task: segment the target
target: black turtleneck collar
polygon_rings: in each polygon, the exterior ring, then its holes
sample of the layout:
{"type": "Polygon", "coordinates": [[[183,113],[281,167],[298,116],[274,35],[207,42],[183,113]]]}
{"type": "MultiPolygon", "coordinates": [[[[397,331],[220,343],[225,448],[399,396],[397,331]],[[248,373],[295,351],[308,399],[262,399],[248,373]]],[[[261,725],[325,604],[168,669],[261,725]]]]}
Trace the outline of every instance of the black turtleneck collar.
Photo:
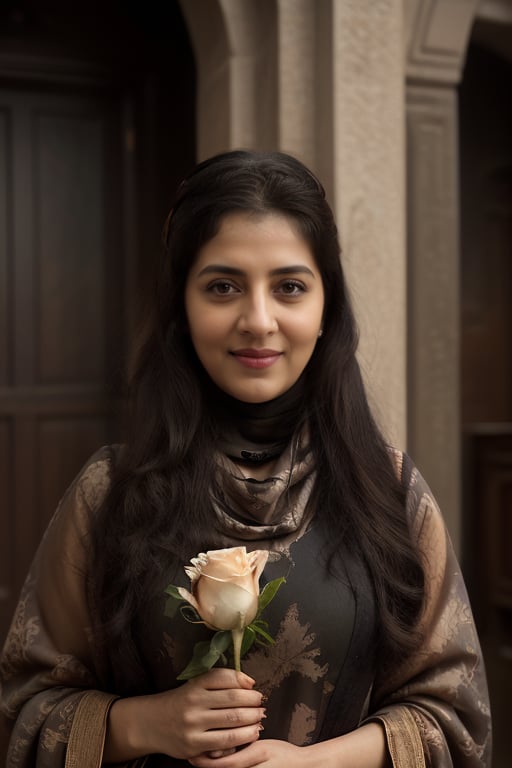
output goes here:
{"type": "Polygon", "coordinates": [[[304,402],[305,386],[303,375],[291,388],[275,399],[261,403],[247,403],[232,397],[220,389],[210,380],[205,387],[205,397],[207,405],[216,423],[220,450],[232,459],[249,463],[263,463],[280,455],[289,443],[297,428],[303,423],[305,414],[304,402]]]}

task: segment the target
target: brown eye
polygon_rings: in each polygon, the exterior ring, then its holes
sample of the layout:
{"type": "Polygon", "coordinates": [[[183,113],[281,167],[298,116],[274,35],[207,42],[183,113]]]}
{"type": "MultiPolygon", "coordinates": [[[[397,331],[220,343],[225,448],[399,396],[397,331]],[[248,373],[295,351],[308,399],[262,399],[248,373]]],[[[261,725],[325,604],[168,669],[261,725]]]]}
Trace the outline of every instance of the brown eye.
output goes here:
{"type": "Polygon", "coordinates": [[[207,289],[208,292],[218,296],[227,296],[237,291],[236,287],[232,283],[224,281],[217,281],[207,286],[207,289]]]}
{"type": "Polygon", "coordinates": [[[302,282],[294,280],[288,280],[281,283],[278,290],[286,296],[292,297],[299,296],[306,291],[306,287],[302,282]]]}

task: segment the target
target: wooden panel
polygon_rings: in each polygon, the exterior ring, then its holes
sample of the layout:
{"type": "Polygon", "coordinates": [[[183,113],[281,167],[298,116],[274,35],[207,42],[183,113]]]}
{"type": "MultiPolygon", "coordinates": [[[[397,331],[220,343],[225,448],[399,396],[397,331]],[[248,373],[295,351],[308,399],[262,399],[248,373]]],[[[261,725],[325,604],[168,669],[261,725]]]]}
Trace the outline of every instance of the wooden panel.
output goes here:
{"type": "Polygon", "coordinates": [[[13,543],[13,489],[10,481],[13,471],[12,423],[9,418],[0,419],[0,646],[3,640],[3,634],[10,622],[14,608],[14,601],[16,596],[14,592],[13,543]]]}
{"type": "Polygon", "coordinates": [[[38,500],[38,492],[34,481],[37,467],[36,436],[36,424],[34,416],[28,412],[13,417],[13,433],[14,475],[11,480],[14,497],[13,518],[13,536],[12,545],[14,554],[15,582],[17,591],[21,588],[40,538],[36,512],[38,500]]]}
{"type": "Polygon", "coordinates": [[[57,110],[37,112],[34,120],[35,142],[35,220],[38,249],[38,349],[37,380],[42,384],[69,383],[102,383],[104,376],[104,320],[105,295],[104,274],[103,149],[102,122],[94,112],[70,114],[57,110]]]}
{"type": "Polygon", "coordinates": [[[490,579],[490,600],[495,605],[501,605],[512,611],[512,453],[504,453],[501,455],[491,454],[486,462],[484,478],[484,492],[483,505],[488,526],[488,546],[487,557],[490,579]]]}
{"type": "MultiPolygon", "coordinates": [[[[512,619],[512,423],[497,424],[476,424],[466,428],[464,441],[466,458],[464,476],[466,518],[465,522],[466,536],[463,568],[466,574],[479,629],[483,637],[493,632],[506,614],[512,619]]],[[[507,643],[512,641],[510,626],[507,643]]]]}
{"type": "Polygon", "coordinates": [[[13,271],[13,386],[33,384],[34,378],[34,344],[35,340],[34,327],[35,308],[34,295],[34,246],[33,209],[34,192],[32,183],[33,167],[32,134],[30,128],[31,95],[27,94],[4,91],[1,97],[10,103],[12,108],[12,222],[13,236],[12,249],[13,271]]]}
{"type": "Polygon", "coordinates": [[[107,441],[107,432],[104,418],[61,418],[49,417],[40,419],[38,423],[38,441],[39,459],[37,463],[38,511],[40,534],[41,536],[58,503],[67,488],[88,458],[107,441]]]}
{"type": "Polygon", "coordinates": [[[510,66],[490,51],[473,44],[469,49],[464,78],[460,89],[461,227],[461,414],[463,423],[512,421],[512,142],[512,111],[510,66]]]}
{"type": "Polygon", "coordinates": [[[9,209],[12,196],[10,188],[11,175],[10,170],[10,116],[7,109],[0,109],[0,384],[5,386],[10,382],[11,376],[10,366],[11,306],[10,298],[12,294],[12,289],[10,284],[11,268],[9,260],[10,223],[9,209]]]}

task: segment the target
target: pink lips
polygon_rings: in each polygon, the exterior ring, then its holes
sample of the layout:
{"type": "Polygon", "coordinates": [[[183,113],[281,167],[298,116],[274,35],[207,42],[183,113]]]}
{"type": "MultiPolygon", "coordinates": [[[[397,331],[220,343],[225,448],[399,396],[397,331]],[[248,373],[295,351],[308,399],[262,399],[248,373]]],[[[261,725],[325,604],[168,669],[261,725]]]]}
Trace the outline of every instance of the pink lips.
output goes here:
{"type": "Polygon", "coordinates": [[[257,369],[263,369],[269,367],[278,360],[282,353],[275,350],[267,349],[255,349],[249,348],[236,350],[230,353],[242,364],[247,367],[257,369]]]}

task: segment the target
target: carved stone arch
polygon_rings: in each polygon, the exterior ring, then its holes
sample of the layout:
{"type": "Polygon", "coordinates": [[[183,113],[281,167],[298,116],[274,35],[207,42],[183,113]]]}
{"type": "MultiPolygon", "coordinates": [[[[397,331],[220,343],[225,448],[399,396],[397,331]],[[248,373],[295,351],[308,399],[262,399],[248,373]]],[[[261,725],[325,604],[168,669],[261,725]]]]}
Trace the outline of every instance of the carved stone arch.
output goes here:
{"type": "Polygon", "coordinates": [[[456,548],[460,547],[461,523],[459,381],[459,229],[458,112],[457,87],[461,79],[470,35],[481,0],[409,0],[405,4],[406,18],[407,225],[408,265],[408,450],[429,481],[445,515],[456,548]]]}
{"type": "MultiPolygon", "coordinates": [[[[349,276],[359,292],[373,380],[377,382],[377,397],[387,413],[395,407],[394,419],[399,426],[408,422],[408,449],[429,480],[444,511],[456,546],[460,537],[459,329],[457,85],[462,74],[468,39],[481,0],[390,0],[377,4],[369,0],[243,0],[180,0],[196,56],[198,79],[198,158],[231,148],[281,148],[300,156],[324,177],[339,220],[349,276]],[[408,316],[405,320],[402,181],[404,67],[406,86],[408,316]],[[407,418],[405,414],[405,325],[408,333],[407,418]],[[398,50],[405,37],[405,63],[398,50]],[[369,68],[368,49],[378,67],[369,68]]],[[[404,431],[398,428],[399,446],[404,431]]]]}
{"type": "Polygon", "coordinates": [[[198,88],[198,158],[202,159],[217,152],[239,147],[258,148],[275,146],[277,141],[276,108],[277,95],[276,82],[277,51],[276,34],[277,15],[276,0],[245,0],[244,4],[235,0],[211,0],[206,4],[201,0],[181,0],[181,8],[188,27],[196,57],[198,88]]]}
{"type": "Polygon", "coordinates": [[[481,0],[415,0],[409,0],[405,4],[406,44],[406,69],[408,82],[433,83],[438,84],[445,83],[452,86],[459,82],[461,78],[469,38],[481,0]]]}

